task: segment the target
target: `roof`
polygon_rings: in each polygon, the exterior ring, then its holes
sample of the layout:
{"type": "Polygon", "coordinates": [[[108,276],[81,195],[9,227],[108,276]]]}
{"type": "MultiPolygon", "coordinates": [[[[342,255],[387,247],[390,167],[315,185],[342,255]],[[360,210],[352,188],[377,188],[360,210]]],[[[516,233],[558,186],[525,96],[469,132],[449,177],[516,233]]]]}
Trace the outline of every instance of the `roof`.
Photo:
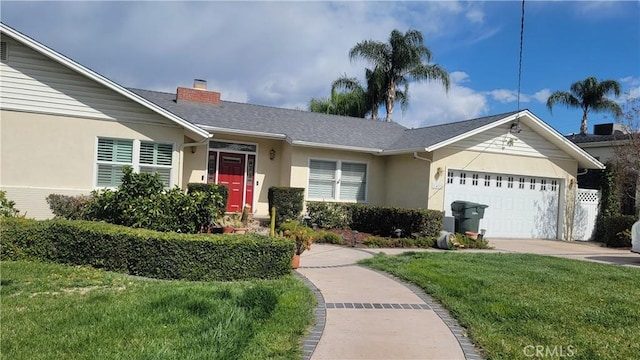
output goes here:
{"type": "Polygon", "coordinates": [[[231,133],[261,137],[282,138],[295,145],[330,147],[357,150],[376,153],[388,148],[402,136],[406,128],[398,123],[375,121],[359,118],[330,115],[312,112],[225,101],[221,101],[219,105],[206,104],[191,102],[176,102],[176,94],[138,89],[129,89],[133,92],[161,107],[203,128],[222,133],[231,133]]]}
{"type": "Polygon", "coordinates": [[[632,134],[616,133],[613,134],[606,135],[584,134],[575,134],[567,135],[566,138],[574,143],[578,144],[591,143],[605,142],[622,141],[627,140],[632,134]]]}
{"type": "Polygon", "coordinates": [[[217,105],[183,101],[177,102],[175,93],[170,93],[138,89],[128,89],[133,92],[170,112],[214,133],[234,134],[266,138],[283,139],[294,145],[361,151],[375,154],[384,155],[418,152],[430,152],[497,126],[518,120],[532,127],[546,139],[578,161],[582,168],[605,168],[601,163],[527,110],[515,111],[468,120],[414,129],[408,129],[396,123],[375,121],[365,119],[332,115],[242,103],[222,101],[217,105]]]}
{"type": "Polygon", "coordinates": [[[500,114],[473,119],[462,121],[426,127],[414,129],[407,129],[400,138],[387,149],[389,151],[407,149],[421,149],[430,148],[436,145],[474,131],[518,113],[518,110],[506,113],[500,114]]]}
{"type": "Polygon", "coordinates": [[[22,33],[0,22],[0,31],[4,36],[8,36],[17,41],[51,59],[92,80],[149,109],[188,130],[190,135],[199,138],[205,139],[210,137],[210,134],[205,130],[194,125],[188,121],[175,115],[163,109],[94,71],[53,50],[22,33]]]}

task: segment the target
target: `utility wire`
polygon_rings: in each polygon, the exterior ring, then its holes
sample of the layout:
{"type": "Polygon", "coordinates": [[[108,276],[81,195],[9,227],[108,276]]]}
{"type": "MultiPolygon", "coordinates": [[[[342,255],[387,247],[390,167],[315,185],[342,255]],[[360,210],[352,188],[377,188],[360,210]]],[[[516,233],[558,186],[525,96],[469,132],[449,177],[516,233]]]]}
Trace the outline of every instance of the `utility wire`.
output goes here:
{"type": "Polygon", "coordinates": [[[517,99],[517,110],[520,111],[520,106],[521,84],[522,67],[523,49],[524,30],[525,8],[525,0],[522,0],[521,11],[521,25],[520,38],[519,61],[518,76],[517,99]]]}

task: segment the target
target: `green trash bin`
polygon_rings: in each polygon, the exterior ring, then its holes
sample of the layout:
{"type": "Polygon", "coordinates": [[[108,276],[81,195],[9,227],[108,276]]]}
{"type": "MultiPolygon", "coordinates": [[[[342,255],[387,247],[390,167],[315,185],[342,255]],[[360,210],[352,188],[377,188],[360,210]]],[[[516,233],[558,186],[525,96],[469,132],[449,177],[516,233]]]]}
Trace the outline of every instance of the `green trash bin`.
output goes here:
{"type": "Polygon", "coordinates": [[[456,233],[461,233],[463,234],[468,231],[477,233],[479,230],[479,220],[483,218],[484,212],[488,205],[481,204],[467,201],[456,200],[451,205],[452,213],[455,219],[455,229],[456,233]]]}

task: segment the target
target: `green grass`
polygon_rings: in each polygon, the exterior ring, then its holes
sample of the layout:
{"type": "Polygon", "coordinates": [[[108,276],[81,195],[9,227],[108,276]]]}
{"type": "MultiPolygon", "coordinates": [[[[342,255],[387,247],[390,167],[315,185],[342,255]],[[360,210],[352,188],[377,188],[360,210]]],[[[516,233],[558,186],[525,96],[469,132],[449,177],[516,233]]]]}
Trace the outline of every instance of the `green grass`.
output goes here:
{"type": "Polygon", "coordinates": [[[82,267],[33,262],[1,262],[1,338],[0,349],[2,358],[11,359],[271,359],[298,359],[302,356],[301,339],[312,322],[315,299],[311,291],[292,275],[275,280],[260,280],[241,282],[205,282],[165,281],[144,279],[82,267]]]}
{"type": "Polygon", "coordinates": [[[468,332],[474,343],[481,347],[485,356],[490,359],[523,359],[534,353],[537,345],[546,358],[569,357],[573,359],[638,359],[640,355],[640,269],[534,255],[509,254],[409,253],[396,257],[380,255],[360,263],[391,273],[416,284],[443,304],[468,332]]]}

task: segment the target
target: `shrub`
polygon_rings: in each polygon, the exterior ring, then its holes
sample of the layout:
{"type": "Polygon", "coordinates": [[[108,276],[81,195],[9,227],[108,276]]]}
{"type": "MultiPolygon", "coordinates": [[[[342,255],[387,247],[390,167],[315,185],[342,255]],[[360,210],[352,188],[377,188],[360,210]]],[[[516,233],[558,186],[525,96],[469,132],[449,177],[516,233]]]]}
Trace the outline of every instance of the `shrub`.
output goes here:
{"type": "Polygon", "coordinates": [[[341,236],[335,233],[327,231],[319,231],[314,234],[314,242],[319,243],[325,243],[339,245],[343,245],[344,241],[341,236]]]}
{"type": "Polygon", "coordinates": [[[434,210],[395,208],[346,203],[307,202],[307,210],[312,222],[323,228],[350,228],[362,232],[371,233],[382,236],[393,236],[395,229],[401,229],[404,236],[411,236],[416,235],[430,237],[437,237],[443,228],[443,212],[434,210]]]}
{"type": "Polygon", "coordinates": [[[636,219],[636,217],[631,215],[615,215],[602,218],[603,236],[603,241],[607,247],[631,247],[631,242],[630,230],[636,219]],[[629,231],[628,237],[624,232],[629,231]]]}
{"type": "Polygon", "coordinates": [[[116,190],[106,189],[92,192],[93,199],[87,203],[83,218],[90,220],[104,221],[114,224],[160,231],[167,231],[187,233],[194,233],[206,230],[225,208],[223,200],[226,188],[207,184],[186,194],[179,188],[165,189],[162,181],[157,173],[151,174],[144,173],[138,174],[134,173],[130,167],[124,167],[122,185],[116,190]]]}
{"type": "Polygon", "coordinates": [[[306,226],[301,224],[297,221],[293,220],[281,223],[280,229],[285,237],[294,241],[296,250],[295,253],[300,256],[305,250],[309,250],[314,239],[314,231],[310,228],[306,226]]]}
{"type": "Polygon", "coordinates": [[[443,212],[434,210],[395,208],[387,207],[367,206],[356,204],[350,204],[352,221],[351,228],[359,231],[376,234],[382,236],[389,236],[393,235],[395,229],[401,229],[403,235],[421,234],[419,235],[433,237],[437,236],[443,228],[443,212]]]}
{"type": "Polygon", "coordinates": [[[279,228],[281,223],[299,219],[303,208],[304,192],[304,188],[278,187],[271,187],[268,191],[268,197],[269,209],[276,208],[276,215],[275,224],[279,228]]]}
{"type": "Polygon", "coordinates": [[[351,218],[349,208],[342,203],[324,202],[307,202],[306,207],[311,223],[315,223],[321,228],[329,229],[334,228],[342,229],[349,228],[351,224],[351,218]]]}
{"type": "Polygon", "coordinates": [[[228,200],[228,196],[229,192],[228,187],[224,185],[199,183],[187,183],[187,194],[192,194],[196,192],[200,192],[214,195],[210,200],[211,202],[212,200],[216,210],[216,217],[223,216],[226,211],[228,200]]]}
{"type": "Polygon", "coordinates": [[[272,278],[290,273],[294,245],[290,240],[256,235],[217,235],[164,233],[142,229],[135,229],[104,223],[83,221],[57,220],[40,221],[20,219],[1,219],[0,224],[0,260],[41,260],[76,265],[89,265],[111,271],[123,272],[134,275],[165,279],[179,279],[205,281],[218,280],[234,280],[256,278],[272,278]]]}
{"type": "Polygon", "coordinates": [[[18,216],[19,212],[19,210],[15,208],[15,202],[10,200],[6,197],[6,192],[1,190],[0,191],[0,217],[13,217],[18,216]]]}
{"type": "Polygon", "coordinates": [[[55,216],[55,218],[60,218],[72,220],[79,220],[84,219],[87,209],[92,198],[89,196],[79,195],[81,196],[72,196],[57,194],[51,194],[45,199],[49,205],[50,209],[55,216]]]}
{"type": "Polygon", "coordinates": [[[438,240],[434,237],[419,237],[415,239],[415,241],[416,247],[423,248],[431,248],[436,246],[436,241],[438,240]]]}
{"type": "Polygon", "coordinates": [[[197,218],[196,222],[202,232],[206,232],[213,225],[215,220],[221,218],[225,213],[227,207],[228,193],[228,188],[224,185],[196,183],[189,183],[187,186],[188,190],[186,195],[193,197],[196,205],[196,214],[197,218]]]}
{"type": "Polygon", "coordinates": [[[476,249],[488,249],[492,247],[490,247],[487,239],[483,237],[475,240],[463,234],[457,233],[455,235],[457,244],[461,244],[463,248],[476,249]]]}

